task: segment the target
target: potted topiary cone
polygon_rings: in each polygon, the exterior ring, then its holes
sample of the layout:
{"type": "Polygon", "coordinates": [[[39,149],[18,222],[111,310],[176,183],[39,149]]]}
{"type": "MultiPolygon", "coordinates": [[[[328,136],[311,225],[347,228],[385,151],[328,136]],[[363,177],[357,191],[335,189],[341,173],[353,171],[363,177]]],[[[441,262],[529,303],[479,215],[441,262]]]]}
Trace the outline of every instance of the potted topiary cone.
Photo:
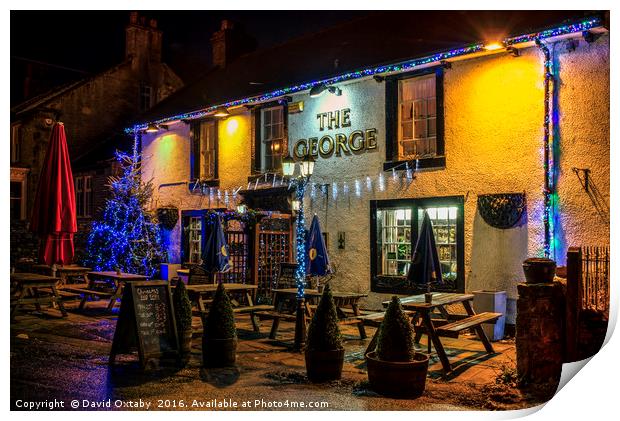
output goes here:
{"type": "Polygon", "coordinates": [[[208,315],[203,322],[204,328],[202,345],[203,365],[206,367],[222,367],[234,365],[236,360],[236,354],[237,340],[233,309],[229,298],[222,283],[220,283],[217,289],[212,303],[210,307],[208,315]]]}
{"type": "Polygon", "coordinates": [[[307,374],[310,381],[315,382],[322,382],[340,379],[344,360],[344,349],[342,345],[340,331],[338,325],[338,318],[332,294],[328,284],[326,285],[319,303],[309,326],[307,342],[305,353],[305,358],[307,374]]]}
{"type": "Polygon", "coordinates": [[[369,381],[372,388],[382,394],[395,397],[418,397],[424,392],[429,360],[427,355],[415,352],[412,326],[403,310],[398,298],[394,295],[385,313],[384,319],[379,328],[376,350],[368,353],[366,357],[369,381]]]}
{"type": "Polygon", "coordinates": [[[173,298],[173,303],[174,307],[181,354],[186,355],[190,353],[192,336],[192,306],[185,285],[182,281],[179,281],[174,289],[173,298]]]}

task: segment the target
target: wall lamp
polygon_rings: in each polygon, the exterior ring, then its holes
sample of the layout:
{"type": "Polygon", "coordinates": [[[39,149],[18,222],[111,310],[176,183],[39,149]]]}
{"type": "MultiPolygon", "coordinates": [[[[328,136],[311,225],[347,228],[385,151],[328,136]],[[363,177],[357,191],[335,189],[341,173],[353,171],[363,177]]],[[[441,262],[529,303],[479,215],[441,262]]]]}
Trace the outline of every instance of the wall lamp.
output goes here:
{"type": "Polygon", "coordinates": [[[335,86],[329,86],[324,83],[320,83],[311,88],[309,94],[311,98],[315,98],[321,96],[324,92],[328,91],[333,94],[339,97],[342,93],[341,89],[335,86]]]}
{"type": "Polygon", "coordinates": [[[221,117],[221,118],[230,116],[230,114],[227,108],[222,106],[216,108],[214,115],[216,117],[221,117]]]}
{"type": "Polygon", "coordinates": [[[154,133],[159,131],[159,127],[155,124],[150,122],[145,130],[146,133],[154,133]]]}

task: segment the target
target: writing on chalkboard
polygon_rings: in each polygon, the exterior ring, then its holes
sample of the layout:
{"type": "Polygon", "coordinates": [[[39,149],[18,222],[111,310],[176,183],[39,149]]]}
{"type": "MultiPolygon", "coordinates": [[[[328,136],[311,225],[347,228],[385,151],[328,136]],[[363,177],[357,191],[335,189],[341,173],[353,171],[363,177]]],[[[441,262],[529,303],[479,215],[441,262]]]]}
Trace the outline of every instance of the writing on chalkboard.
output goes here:
{"type": "Polygon", "coordinates": [[[118,353],[128,353],[137,348],[141,363],[144,367],[149,360],[178,352],[178,347],[176,327],[169,284],[164,281],[141,281],[128,283],[125,288],[110,357],[111,364],[118,353]]]}

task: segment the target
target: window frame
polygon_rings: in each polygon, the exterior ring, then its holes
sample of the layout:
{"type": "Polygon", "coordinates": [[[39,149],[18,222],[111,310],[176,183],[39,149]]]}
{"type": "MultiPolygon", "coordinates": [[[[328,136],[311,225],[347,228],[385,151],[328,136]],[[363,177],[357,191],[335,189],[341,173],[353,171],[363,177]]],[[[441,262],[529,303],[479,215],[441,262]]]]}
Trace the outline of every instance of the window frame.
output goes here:
{"type": "Polygon", "coordinates": [[[147,84],[141,83],[139,87],[139,111],[143,112],[147,111],[154,106],[154,90],[152,86],[147,84]],[[148,97],[148,103],[144,100],[148,97]],[[148,96],[147,94],[148,91],[148,96]]]}
{"type": "Polygon", "coordinates": [[[93,218],[93,184],[93,175],[79,175],[74,177],[74,184],[76,199],[76,218],[93,218]]]}
{"type": "Polygon", "coordinates": [[[259,107],[254,108],[254,135],[255,139],[252,157],[252,167],[254,174],[276,173],[281,174],[282,170],[281,165],[276,168],[267,170],[263,168],[263,162],[264,158],[263,151],[263,111],[270,109],[281,108],[282,112],[282,134],[281,157],[283,158],[288,150],[288,107],[286,102],[278,101],[274,101],[263,104],[259,107]]]}
{"type": "Polygon", "coordinates": [[[390,276],[378,274],[377,217],[377,211],[382,209],[407,208],[411,209],[411,249],[413,253],[419,233],[418,209],[437,206],[454,206],[458,208],[456,224],[457,264],[457,275],[455,281],[455,288],[437,288],[432,290],[440,291],[464,293],[464,279],[465,275],[464,260],[465,245],[464,236],[464,196],[444,196],[440,197],[414,198],[381,200],[371,200],[370,205],[370,274],[371,292],[403,294],[420,294],[427,291],[422,287],[404,287],[400,288],[380,286],[376,284],[405,280],[406,276],[390,276]]]}
{"type": "Polygon", "coordinates": [[[10,164],[20,163],[21,153],[21,122],[11,124],[11,133],[10,156],[10,164]]]}
{"type": "Polygon", "coordinates": [[[420,70],[389,76],[385,78],[385,105],[386,139],[386,161],[383,166],[385,172],[393,168],[404,169],[405,163],[413,160],[400,160],[398,156],[398,140],[400,128],[399,113],[399,82],[403,80],[435,74],[436,104],[436,153],[435,157],[421,158],[417,160],[417,167],[420,169],[437,168],[444,168],[446,164],[445,155],[445,137],[444,92],[444,65],[439,65],[420,70]]]}
{"type": "Polygon", "coordinates": [[[219,187],[219,120],[214,118],[201,119],[191,123],[190,130],[190,177],[189,190],[192,191],[197,183],[201,184],[208,187],[219,187]],[[212,123],[214,126],[214,132],[215,136],[214,143],[214,173],[212,178],[201,178],[204,164],[202,157],[202,150],[201,127],[203,123],[212,123]]]}
{"type": "MultiPolygon", "coordinates": [[[[10,196],[10,206],[13,201],[19,200],[19,208],[20,212],[18,220],[24,220],[26,215],[25,216],[26,204],[26,179],[11,179],[9,183],[14,183],[19,184],[20,196],[16,197],[10,196]]],[[[9,219],[14,219],[12,214],[9,219]]]]}

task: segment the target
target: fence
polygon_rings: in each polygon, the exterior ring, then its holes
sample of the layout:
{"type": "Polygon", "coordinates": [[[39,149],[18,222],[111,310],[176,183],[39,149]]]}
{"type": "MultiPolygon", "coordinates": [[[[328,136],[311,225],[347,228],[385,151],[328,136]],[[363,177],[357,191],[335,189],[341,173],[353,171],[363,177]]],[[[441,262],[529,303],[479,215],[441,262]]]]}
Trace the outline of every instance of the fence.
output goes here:
{"type": "Polygon", "coordinates": [[[592,310],[608,317],[609,313],[609,247],[582,247],[581,253],[582,259],[582,280],[581,285],[582,291],[581,310],[592,310]]]}

